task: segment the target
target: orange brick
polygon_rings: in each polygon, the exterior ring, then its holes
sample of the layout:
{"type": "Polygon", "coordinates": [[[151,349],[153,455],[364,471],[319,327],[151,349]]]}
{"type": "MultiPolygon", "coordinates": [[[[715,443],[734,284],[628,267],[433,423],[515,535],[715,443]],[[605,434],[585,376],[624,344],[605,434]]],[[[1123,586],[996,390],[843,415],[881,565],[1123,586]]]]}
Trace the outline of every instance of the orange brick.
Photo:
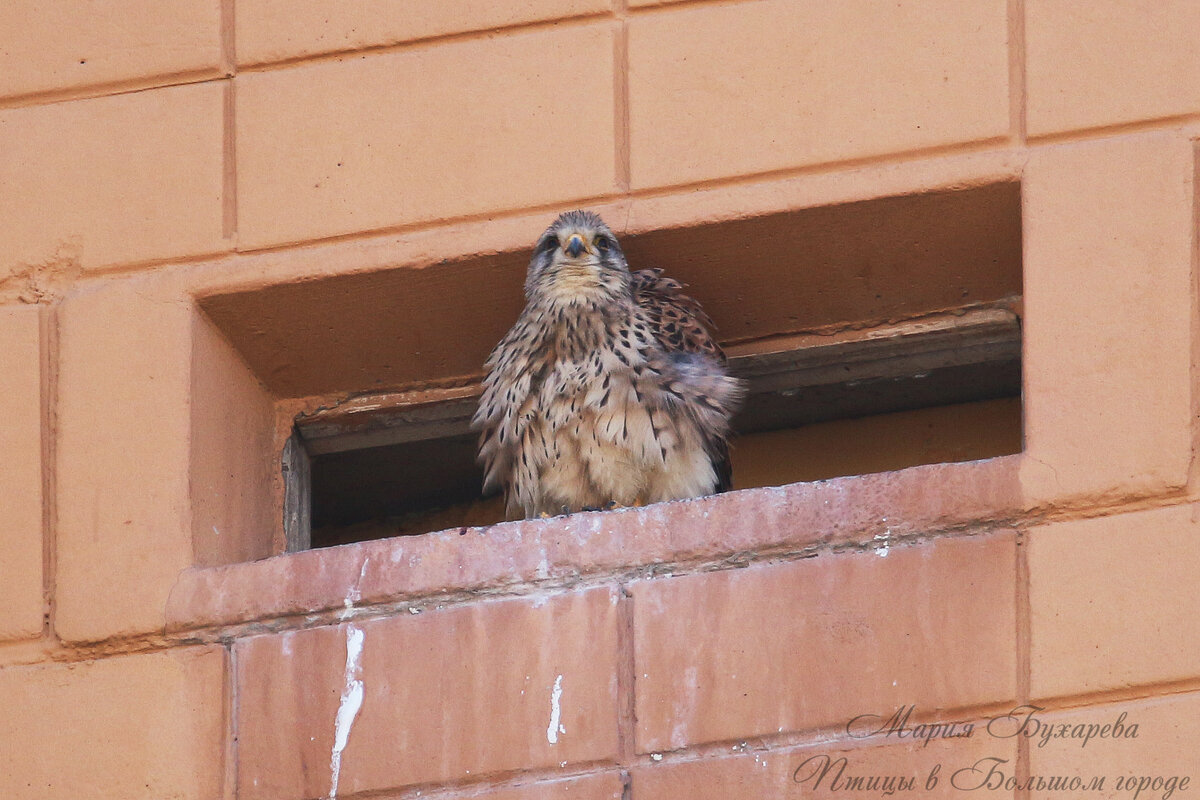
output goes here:
{"type": "Polygon", "coordinates": [[[1200,574],[1200,507],[1177,506],[1130,514],[1052,524],[1031,530],[1029,555],[1032,622],[1031,663],[1033,696],[1038,697],[1073,694],[1200,676],[1200,597],[1195,590],[1195,575],[1200,574]]]}
{"type": "Polygon", "coordinates": [[[386,789],[417,783],[459,780],[501,771],[612,758],[616,749],[616,593],[605,588],[539,599],[511,599],[342,625],[247,639],[237,645],[239,760],[239,797],[245,800],[318,797],[331,791],[336,722],[341,713],[348,735],[338,774],[338,791],[347,794],[386,789]],[[361,710],[353,715],[352,682],[361,681],[361,710]]]}
{"type": "Polygon", "coordinates": [[[243,64],[256,64],[328,52],[392,44],[464,31],[481,30],[552,19],[607,11],[611,6],[610,0],[525,0],[519,3],[498,3],[487,0],[455,0],[451,2],[428,3],[423,0],[361,0],[331,5],[321,0],[241,0],[236,8],[238,60],[243,64]]]}
{"type": "Polygon", "coordinates": [[[935,540],[918,546],[824,556],[787,564],[633,583],[636,661],[637,745],[639,752],[670,750],[694,744],[842,724],[859,713],[886,713],[906,702],[925,709],[962,707],[1007,699],[1015,694],[1015,559],[1013,534],[1005,532],[979,538],[935,540]]]}
{"type": "Polygon", "coordinates": [[[1200,738],[1200,693],[1193,692],[1139,701],[1086,707],[1066,712],[1037,712],[1023,730],[1034,733],[1030,743],[1030,773],[1034,778],[1079,777],[1086,788],[1097,778],[1104,778],[1104,793],[1084,792],[1069,794],[1031,785],[1030,800],[1041,800],[1071,796],[1117,797],[1159,800],[1166,798],[1187,798],[1195,796],[1200,775],[1197,771],[1196,743],[1200,738]],[[1102,737],[1094,734],[1107,724],[1111,728],[1102,737]],[[1059,737],[1064,724],[1068,735],[1059,737]]]}
{"type": "Polygon", "coordinates": [[[1006,3],[996,0],[880,4],[871,0],[846,0],[836,3],[797,3],[785,0],[702,6],[634,17],[630,25],[630,99],[632,178],[635,188],[688,182],[1005,136],[1009,129],[1006,3]]]}
{"type": "Polygon", "coordinates": [[[223,250],[229,245],[222,238],[223,141],[221,84],[209,83],[0,111],[0,149],[6,156],[0,163],[0,218],[6,221],[0,232],[0,275],[18,265],[68,263],[88,268],[223,250]]]}
{"type": "Polygon", "coordinates": [[[191,458],[190,473],[193,549],[197,566],[252,561],[270,556],[281,514],[273,494],[273,479],[281,468],[281,457],[274,443],[275,421],[274,399],[206,316],[197,313],[194,318],[191,370],[191,458]]]}
{"type": "Polygon", "coordinates": [[[1019,456],[1007,456],[976,462],[926,465],[898,471],[734,492],[687,502],[666,503],[614,513],[580,514],[546,520],[526,520],[470,530],[464,536],[455,530],[377,540],[222,567],[189,569],[180,575],[170,596],[168,627],[177,631],[342,609],[347,586],[358,586],[364,603],[378,604],[447,593],[474,592],[554,578],[567,579],[586,574],[622,572],[652,564],[704,561],[711,563],[750,552],[798,551],[824,544],[869,543],[881,537],[960,527],[980,520],[1010,517],[1020,512],[1019,456]]]}
{"type": "Polygon", "coordinates": [[[54,664],[0,669],[0,793],[7,800],[87,800],[171,798],[205,800],[222,797],[226,730],[225,705],[224,651],[218,648],[190,648],[146,655],[125,656],[76,664],[54,664]]]}
{"type": "Polygon", "coordinates": [[[295,241],[535,204],[564,203],[613,191],[615,178],[611,25],[593,23],[243,75],[237,78],[238,160],[240,243],[250,246],[295,241]]]}
{"type": "Polygon", "coordinates": [[[3,511],[0,521],[0,640],[35,637],[42,632],[43,600],[41,361],[38,307],[34,306],[0,307],[0,454],[0,495],[3,511]]]}
{"type": "Polygon", "coordinates": [[[1200,112],[1200,50],[1195,47],[1195,33],[1200,27],[1200,6],[1191,0],[1159,0],[1150,4],[1139,0],[1116,0],[1102,4],[1080,3],[1069,0],[1029,0],[1026,4],[1026,67],[1028,132],[1033,135],[1189,113],[1200,112]]]}
{"type": "Polygon", "coordinates": [[[92,640],[162,629],[167,596],[180,571],[191,563],[192,549],[189,522],[189,362],[193,313],[190,304],[159,287],[151,277],[110,282],[67,297],[60,308],[59,337],[60,358],[57,418],[57,631],[66,640],[92,640]]]}
{"type": "Polygon", "coordinates": [[[1191,453],[1190,329],[1192,309],[1192,146],[1183,135],[1156,133],[1035,149],[1024,175],[1024,384],[1026,453],[1021,480],[1031,503],[1098,494],[1150,494],[1185,485],[1191,453]]]}
{"type": "Polygon", "coordinates": [[[620,774],[613,772],[572,779],[544,782],[497,790],[480,794],[473,792],[464,793],[463,797],[478,798],[482,800],[559,800],[559,798],[569,798],[573,800],[621,800],[623,788],[620,774]]]}
{"type": "Polygon", "coordinates": [[[118,9],[85,0],[64,0],[50,4],[29,0],[8,0],[0,6],[0,96],[27,94],[72,87],[119,82],[143,77],[202,72],[218,75],[220,56],[220,0],[126,0],[118,9]]]}
{"type": "MultiPolygon", "coordinates": [[[[900,742],[896,737],[884,740],[895,744],[870,746],[844,741],[812,746],[764,749],[740,748],[740,755],[645,767],[633,770],[633,796],[641,800],[725,800],[736,797],[801,797],[809,798],[882,797],[963,798],[963,790],[954,786],[954,773],[970,769],[982,759],[1002,759],[1011,771],[1016,758],[1015,740],[993,740],[983,728],[985,722],[974,722],[969,737],[900,742]],[[901,788],[901,780],[912,789],[901,788]]],[[[970,797],[1012,798],[1011,791],[991,791],[986,788],[971,790],[970,797]]],[[[925,722],[965,722],[963,717],[939,717],[925,722]]]]}

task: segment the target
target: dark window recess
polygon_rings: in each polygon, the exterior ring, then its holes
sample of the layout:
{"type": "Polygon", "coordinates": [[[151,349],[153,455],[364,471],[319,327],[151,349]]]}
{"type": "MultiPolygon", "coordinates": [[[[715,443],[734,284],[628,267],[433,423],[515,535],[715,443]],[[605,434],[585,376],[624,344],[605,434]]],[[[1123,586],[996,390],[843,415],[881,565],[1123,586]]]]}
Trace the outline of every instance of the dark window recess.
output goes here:
{"type": "MultiPolygon", "coordinates": [[[[770,432],[839,419],[864,417],[930,407],[1019,396],[1021,336],[1018,317],[1013,309],[997,306],[829,335],[789,336],[729,347],[730,370],[748,382],[749,394],[735,425],[738,434],[770,432]]],[[[299,419],[294,440],[311,458],[312,547],[318,547],[365,539],[494,522],[502,515],[498,504],[480,499],[481,473],[474,461],[476,437],[467,429],[479,390],[473,386],[453,392],[421,391],[421,399],[398,394],[364,396],[299,419]]]]}
{"type": "MultiPolygon", "coordinates": [[[[621,239],[633,269],[657,265],[687,284],[715,321],[733,373],[748,380],[749,396],[737,419],[733,452],[735,489],[1013,453],[1021,450],[1021,232],[1019,183],[1006,183],[799,210],[690,228],[653,231],[621,239]]],[[[480,497],[481,474],[474,461],[475,437],[467,429],[478,395],[479,370],[489,350],[517,316],[528,252],[522,250],[412,268],[338,277],[204,299],[202,306],[267,387],[280,398],[341,397],[319,411],[298,417],[284,459],[287,548],[298,549],[497,522],[504,517],[501,499],[480,497]]]]}

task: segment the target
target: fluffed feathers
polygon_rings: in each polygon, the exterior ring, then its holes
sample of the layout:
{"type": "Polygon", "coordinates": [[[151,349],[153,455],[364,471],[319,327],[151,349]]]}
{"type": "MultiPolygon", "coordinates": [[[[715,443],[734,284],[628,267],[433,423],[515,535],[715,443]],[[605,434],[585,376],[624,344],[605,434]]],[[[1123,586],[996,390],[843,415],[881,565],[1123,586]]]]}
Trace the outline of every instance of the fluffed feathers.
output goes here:
{"type": "Polygon", "coordinates": [[[743,394],[740,382],[726,375],[722,355],[708,331],[709,321],[695,300],[681,293],[682,286],[653,269],[631,274],[615,237],[596,214],[570,211],[551,224],[535,248],[526,281],[527,304],[521,316],[487,359],[484,392],[472,424],[481,431],[479,457],[485,469],[485,490],[504,488],[510,514],[521,510],[525,516],[693,497],[729,487],[727,438],[730,419],[743,394]]]}

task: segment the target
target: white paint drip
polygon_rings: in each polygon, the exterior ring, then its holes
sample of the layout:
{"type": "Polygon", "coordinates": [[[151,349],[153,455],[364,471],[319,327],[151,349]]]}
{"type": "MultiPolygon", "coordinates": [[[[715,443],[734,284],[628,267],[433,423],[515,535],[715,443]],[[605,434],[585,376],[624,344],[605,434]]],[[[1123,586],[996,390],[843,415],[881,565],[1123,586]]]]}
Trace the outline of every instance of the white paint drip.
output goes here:
{"type": "Polygon", "coordinates": [[[566,733],[566,728],[560,723],[561,715],[561,707],[560,703],[562,694],[562,683],[563,677],[560,673],[557,677],[552,690],[551,701],[551,714],[549,724],[547,730],[547,739],[550,744],[557,744],[559,733],[566,733]]]}
{"type": "Polygon", "coordinates": [[[331,754],[331,788],[328,796],[329,800],[336,800],[340,775],[342,754],[347,745],[352,725],[362,706],[364,694],[364,684],[360,678],[361,672],[360,662],[365,636],[362,630],[352,624],[347,627],[345,681],[335,722],[335,739],[331,754]]]}

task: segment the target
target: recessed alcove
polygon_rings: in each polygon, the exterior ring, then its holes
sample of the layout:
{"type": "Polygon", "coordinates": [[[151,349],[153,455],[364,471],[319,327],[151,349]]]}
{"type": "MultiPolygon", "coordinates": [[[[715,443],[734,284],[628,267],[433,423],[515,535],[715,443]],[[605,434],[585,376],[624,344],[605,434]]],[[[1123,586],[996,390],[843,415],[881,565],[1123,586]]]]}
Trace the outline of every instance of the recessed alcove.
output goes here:
{"type": "MultiPolygon", "coordinates": [[[[734,372],[748,379],[751,395],[735,423],[734,471],[736,489],[892,469],[928,462],[986,458],[1020,451],[1021,204],[1019,183],[1005,183],[870,200],[621,236],[631,268],[659,267],[685,283],[714,319],[734,372]]],[[[523,303],[522,285],[530,251],[522,249],[205,296],[198,303],[247,370],[277,403],[276,454],[291,435],[288,472],[269,499],[280,522],[290,507],[288,547],[317,546],[499,521],[503,511],[497,499],[480,498],[473,439],[467,428],[486,354],[517,317],[523,303]]]]}

